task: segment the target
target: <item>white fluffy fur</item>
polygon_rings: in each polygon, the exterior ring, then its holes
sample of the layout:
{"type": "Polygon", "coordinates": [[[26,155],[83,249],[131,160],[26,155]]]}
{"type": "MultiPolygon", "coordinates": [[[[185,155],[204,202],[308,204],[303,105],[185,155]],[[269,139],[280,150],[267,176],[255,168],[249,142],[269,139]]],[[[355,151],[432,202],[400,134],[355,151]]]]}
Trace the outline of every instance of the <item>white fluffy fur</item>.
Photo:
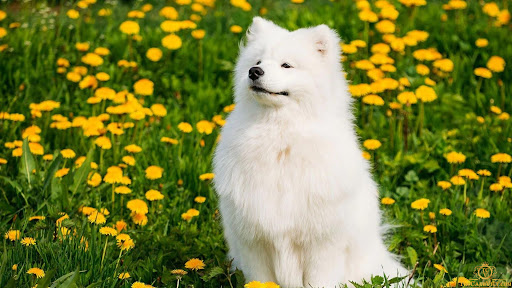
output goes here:
{"type": "Polygon", "coordinates": [[[247,34],[248,42],[241,50],[235,73],[235,110],[229,115],[214,157],[215,188],[220,198],[220,209],[230,257],[234,259],[235,266],[243,271],[248,281],[273,281],[286,288],[305,287],[336,287],[351,280],[358,282],[373,275],[397,276],[408,273],[386,248],[383,242],[381,219],[378,201],[378,189],[369,171],[369,165],[362,156],[352,122],[351,99],[340,62],[339,36],[325,25],[290,32],[264,19],[255,17],[247,34]],[[260,66],[265,73],[255,84],[272,92],[287,91],[289,96],[256,93],[249,88],[255,83],[247,76],[252,66],[260,66]],[[281,68],[283,62],[289,63],[293,68],[281,68]]]}

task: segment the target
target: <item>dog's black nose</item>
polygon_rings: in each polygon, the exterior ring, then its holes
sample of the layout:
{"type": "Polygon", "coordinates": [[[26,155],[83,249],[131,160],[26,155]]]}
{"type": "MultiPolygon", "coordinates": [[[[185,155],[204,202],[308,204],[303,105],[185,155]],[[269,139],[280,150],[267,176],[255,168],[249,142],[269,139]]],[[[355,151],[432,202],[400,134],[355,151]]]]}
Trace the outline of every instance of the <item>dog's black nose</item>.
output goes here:
{"type": "Polygon", "coordinates": [[[264,70],[259,67],[251,67],[249,71],[249,78],[254,81],[255,80],[256,80],[263,75],[264,75],[264,70]]]}

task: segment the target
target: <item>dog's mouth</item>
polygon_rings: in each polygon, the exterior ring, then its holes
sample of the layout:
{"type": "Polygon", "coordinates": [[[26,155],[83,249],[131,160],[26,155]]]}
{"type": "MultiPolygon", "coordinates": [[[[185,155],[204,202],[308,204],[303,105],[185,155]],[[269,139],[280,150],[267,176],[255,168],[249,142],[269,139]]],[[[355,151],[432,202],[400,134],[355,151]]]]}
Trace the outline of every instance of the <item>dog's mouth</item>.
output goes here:
{"type": "Polygon", "coordinates": [[[260,93],[264,93],[272,95],[279,95],[288,96],[289,94],[289,93],[285,91],[279,92],[272,92],[262,88],[258,86],[251,86],[251,89],[255,92],[260,93]]]}

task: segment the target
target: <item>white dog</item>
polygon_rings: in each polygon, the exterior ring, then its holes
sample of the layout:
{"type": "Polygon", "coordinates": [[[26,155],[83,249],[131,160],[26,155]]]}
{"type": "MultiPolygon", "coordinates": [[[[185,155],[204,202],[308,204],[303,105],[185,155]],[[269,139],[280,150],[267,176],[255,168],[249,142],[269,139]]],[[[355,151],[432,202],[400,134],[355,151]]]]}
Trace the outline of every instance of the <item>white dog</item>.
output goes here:
{"type": "Polygon", "coordinates": [[[248,281],[273,281],[284,287],[337,287],[351,280],[356,282],[384,273],[391,278],[408,273],[387,249],[383,241],[381,219],[378,200],[378,189],[369,171],[369,165],[362,155],[354,129],[350,96],[340,62],[340,40],[336,33],[325,25],[290,32],[260,17],[255,17],[247,35],[247,45],[241,49],[235,73],[235,110],[229,115],[214,157],[215,187],[220,199],[220,209],[230,257],[234,258],[234,265],[243,271],[248,281]]]}

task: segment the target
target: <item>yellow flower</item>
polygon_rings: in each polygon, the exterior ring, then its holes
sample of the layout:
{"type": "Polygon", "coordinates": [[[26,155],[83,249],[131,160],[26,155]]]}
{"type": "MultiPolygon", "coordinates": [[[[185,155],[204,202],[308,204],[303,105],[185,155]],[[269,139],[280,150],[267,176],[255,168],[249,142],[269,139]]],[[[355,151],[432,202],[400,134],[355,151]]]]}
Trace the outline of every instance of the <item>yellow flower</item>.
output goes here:
{"type": "Polygon", "coordinates": [[[31,246],[36,244],[36,240],[34,238],[28,237],[26,237],[24,238],[19,242],[23,245],[26,246],[31,246]]]}
{"type": "Polygon", "coordinates": [[[145,96],[152,95],[153,93],[154,88],[154,84],[151,80],[147,79],[141,79],[137,81],[133,86],[135,93],[141,95],[145,96]]]}
{"type": "Polygon", "coordinates": [[[343,53],[348,54],[353,54],[357,52],[357,47],[354,45],[346,44],[342,44],[341,46],[343,53]]]}
{"type": "Polygon", "coordinates": [[[491,172],[485,169],[480,169],[482,170],[478,170],[477,173],[478,175],[483,176],[490,176],[492,175],[491,172]]]}
{"type": "Polygon", "coordinates": [[[123,148],[128,152],[133,153],[138,153],[142,151],[142,148],[140,146],[133,144],[131,144],[123,148]]]}
{"type": "Polygon", "coordinates": [[[506,153],[498,153],[491,156],[491,162],[494,163],[508,163],[512,162],[512,156],[506,153]]]}
{"type": "Polygon", "coordinates": [[[441,187],[444,190],[446,190],[452,186],[452,184],[450,182],[446,181],[439,181],[437,184],[437,186],[441,187]]]}
{"type": "Polygon", "coordinates": [[[462,169],[458,171],[458,175],[462,177],[465,177],[471,180],[478,180],[479,178],[479,176],[471,169],[462,169]]]}
{"type": "Polygon", "coordinates": [[[68,174],[70,169],[68,168],[62,168],[58,170],[57,170],[54,177],[57,178],[61,178],[66,175],[68,174]]]}
{"type": "Polygon", "coordinates": [[[458,186],[465,185],[466,183],[466,181],[460,176],[453,176],[450,180],[450,182],[454,185],[458,186]]]}
{"type": "Polygon", "coordinates": [[[464,163],[466,159],[466,157],[463,153],[453,151],[445,155],[444,156],[449,163],[453,164],[457,164],[464,163]]]}
{"type": "Polygon", "coordinates": [[[502,57],[496,56],[491,56],[486,65],[488,69],[489,69],[494,72],[500,72],[504,71],[505,65],[506,64],[504,59],[502,57]]]}
{"type": "Polygon", "coordinates": [[[148,220],[147,216],[144,214],[133,213],[131,214],[132,220],[136,225],[145,226],[147,224],[148,220]]]}
{"type": "Polygon", "coordinates": [[[452,211],[451,210],[446,208],[441,208],[443,209],[440,209],[439,213],[446,216],[450,216],[452,213],[452,211]]]}
{"type": "Polygon", "coordinates": [[[115,193],[120,194],[128,194],[132,192],[132,191],[129,187],[125,186],[119,186],[114,189],[114,191],[115,193]]]}
{"type": "Polygon", "coordinates": [[[122,272],[124,273],[120,273],[118,277],[118,278],[123,280],[124,279],[130,278],[131,277],[129,273],[127,272],[122,272]]]}
{"type": "Polygon", "coordinates": [[[179,130],[185,133],[190,133],[193,129],[193,128],[189,123],[185,122],[180,122],[182,123],[179,123],[177,127],[178,127],[179,130]]]}
{"type": "Polygon", "coordinates": [[[17,271],[18,267],[18,266],[19,265],[15,264],[10,268],[14,271],[17,271]]]}
{"type": "Polygon", "coordinates": [[[362,152],[362,157],[367,160],[371,159],[371,154],[369,152],[365,151],[362,152]]]}
{"type": "Polygon", "coordinates": [[[417,103],[417,98],[414,92],[406,91],[402,92],[397,96],[398,101],[403,104],[413,104],[417,103]]]}
{"type": "Polygon", "coordinates": [[[259,281],[252,281],[244,285],[244,288],[266,288],[266,285],[263,283],[259,281]]]}
{"type": "Polygon", "coordinates": [[[194,201],[197,203],[204,203],[206,201],[206,197],[200,196],[196,196],[198,197],[195,197],[194,201]]]}
{"type": "Polygon", "coordinates": [[[199,259],[195,258],[188,260],[185,264],[185,268],[193,270],[200,270],[204,269],[205,265],[203,261],[199,259]]]}
{"type": "Polygon", "coordinates": [[[146,168],[145,173],[145,177],[148,179],[153,180],[161,178],[162,176],[163,170],[164,172],[163,168],[156,166],[153,165],[146,168]]]}
{"type": "Polygon", "coordinates": [[[81,61],[86,64],[91,66],[96,67],[102,65],[104,61],[103,60],[100,56],[94,53],[87,53],[87,54],[81,57],[81,61]]]}
{"type": "Polygon", "coordinates": [[[100,136],[102,137],[99,137],[94,141],[95,145],[96,145],[105,150],[111,149],[112,148],[112,144],[110,138],[109,138],[105,136],[100,136]]]}
{"type": "Polygon", "coordinates": [[[34,275],[38,278],[43,278],[45,275],[44,269],[43,271],[42,269],[35,267],[31,268],[25,273],[29,274],[34,275]]]}
{"type": "Polygon", "coordinates": [[[129,21],[125,21],[120,25],[120,29],[122,33],[130,35],[137,34],[139,33],[140,29],[140,27],[138,23],[134,21],[128,20],[129,21]]]}
{"type": "Polygon", "coordinates": [[[476,76],[480,76],[480,77],[488,79],[492,77],[492,73],[489,69],[481,67],[474,69],[474,73],[476,76]]]}
{"type": "Polygon", "coordinates": [[[178,13],[176,9],[174,7],[166,6],[167,7],[163,7],[159,12],[159,15],[165,17],[165,18],[174,20],[178,18],[178,13]]]}
{"type": "Polygon", "coordinates": [[[395,200],[391,198],[387,197],[385,197],[381,199],[381,203],[385,205],[391,205],[395,203],[395,200]]]}
{"type": "Polygon", "coordinates": [[[481,218],[489,218],[490,216],[490,212],[485,209],[481,208],[477,208],[474,213],[475,213],[476,217],[481,218]]]}
{"type": "Polygon", "coordinates": [[[156,190],[150,189],[152,190],[147,191],[145,194],[146,199],[150,201],[162,200],[164,197],[164,195],[160,192],[156,190]]]}
{"type": "Polygon", "coordinates": [[[196,29],[198,30],[193,30],[191,33],[192,37],[196,39],[203,39],[205,35],[205,30],[201,29],[196,29]]]}
{"type": "Polygon", "coordinates": [[[490,3],[486,3],[482,8],[482,11],[486,14],[492,17],[495,17],[499,15],[500,10],[498,5],[494,2],[488,2],[490,3]]]}
{"type": "Polygon", "coordinates": [[[432,233],[436,233],[437,231],[437,230],[436,226],[432,225],[425,225],[423,229],[426,232],[432,233]]]}
{"type": "Polygon", "coordinates": [[[68,10],[66,14],[69,18],[73,19],[77,19],[79,16],[80,15],[78,11],[74,9],[69,9],[71,10],[68,10]]]}
{"type": "Polygon", "coordinates": [[[99,231],[102,235],[115,236],[118,234],[117,230],[113,228],[109,227],[103,227],[99,229],[99,231]]]}
{"type": "Polygon", "coordinates": [[[373,23],[378,21],[378,15],[369,9],[363,9],[358,15],[361,21],[373,23]]]}
{"type": "Polygon", "coordinates": [[[63,157],[64,158],[68,159],[73,158],[76,156],[75,152],[71,149],[64,149],[60,151],[60,152],[63,157]]]}
{"type": "Polygon", "coordinates": [[[21,233],[19,230],[9,230],[9,231],[5,233],[5,239],[7,239],[11,241],[15,241],[20,239],[21,233]]]}
{"type": "Polygon", "coordinates": [[[109,80],[110,79],[110,75],[104,72],[100,72],[96,74],[95,77],[99,80],[104,82],[109,80]]]}
{"type": "Polygon", "coordinates": [[[491,184],[489,189],[494,192],[498,192],[502,191],[504,187],[499,183],[495,183],[491,184]]]}
{"type": "Polygon", "coordinates": [[[175,50],[179,49],[182,45],[182,41],[180,37],[174,34],[170,34],[162,39],[162,46],[170,50],[175,50]]]}
{"type": "Polygon", "coordinates": [[[184,270],[180,269],[173,269],[175,270],[171,270],[171,274],[176,275],[184,276],[184,275],[188,274],[188,272],[184,270]]]}
{"type": "Polygon", "coordinates": [[[83,80],[79,82],[79,85],[80,89],[84,89],[89,88],[96,89],[98,85],[97,79],[92,75],[88,75],[82,79],[83,80]]]}
{"type": "Polygon", "coordinates": [[[88,217],[89,222],[95,224],[105,224],[106,220],[106,219],[104,214],[97,211],[93,211],[88,217]]]}
{"type": "Polygon", "coordinates": [[[134,282],[131,286],[131,288],[147,288],[147,285],[145,283],[137,281],[138,282],[134,282]]]}
{"type": "Polygon", "coordinates": [[[371,88],[369,84],[363,83],[355,85],[349,85],[349,90],[352,95],[352,96],[357,97],[363,96],[368,94],[371,92],[371,88]]]}
{"type": "Polygon", "coordinates": [[[242,32],[243,30],[243,28],[241,26],[237,25],[233,25],[230,27],[230,31],[233,33],[237,34],[242,32]]]}
{"type": "Polygon", "coordinates": [[[199,176],[199,178],[200,180],[204,181],[213,179],[215,175],[214,173],[206,173],[199,176]]]}
{"type": "Polygon", "coordinates": [[[148,207],[145,201],[138,199],[134,199],[129,201],[128,200],[127,207],[128,209],[135,213],[140,214],[147,214],[148,212],[148,207]]]}
{"type": "Polygon", "coordinates": [[[89,175],[87,182],[89,186],[96,187],[101,183],[102,179],[101,175],[95,172],[91,172],[89,175]]]}
{"type": "Polygon", "coordinates": [[[156,62],[160,60],[161,59],[163,54],[161,49],[157,48],[150,48],[146,53],[146,57],[150,60],[154,62],[156,62]]]}
{"type": "Polygon", "coordinates": [[[382,106],[384,105],[384,101],[381,97],[377,95],[371,94],[372,95],[367,95],[363,97],[362,101],[366,104],[378,106],[382,106]]]}
{"type": "Polygon", "coordinates": [[[395,25],[392,21],[388,20],[382,20],[375,25],[375,27],[380,33],[385,34],[390,34],[395,32],[395,25]]]}
{"type": "Polygon", "coordinates": [[[433,62],[433,66],[439,69],[444,72],[449,72],[453,71],[454,66],[453,61],[452,61],[449,59],[438,59],[433,62]]]}
{"type": "Polygon", "coordinates": [[[489,43],[487,39],[483,38],[479,38],[475,41],[475,45],[480,48],[482,48],[488,46],[488,42],[489,43]]]}
{"type": "Polygon", "coordinates": [[[363,145],[366,149],[371,150],[375,150],[381,147],[381,142],[379,140],[373,139],[368,139],[363,142],[363,145]]]}
{"type": "Polygon", "coordinates": [[[419,210],[423,210],[427,208],[429,203],[430,203],[430,200],[425,198],[421,198],[411,203],[411,207],[414,209],[419,210]]]}
{"type": "Polygon", "coordinates": [[[205,120],[200,120],[196,125],[197,130],[198,128],[198,132],[203,133],[207,135],[211,134],[213,130],[214,127],[215,129],[215,124],[209,121],[205,120]]]}

